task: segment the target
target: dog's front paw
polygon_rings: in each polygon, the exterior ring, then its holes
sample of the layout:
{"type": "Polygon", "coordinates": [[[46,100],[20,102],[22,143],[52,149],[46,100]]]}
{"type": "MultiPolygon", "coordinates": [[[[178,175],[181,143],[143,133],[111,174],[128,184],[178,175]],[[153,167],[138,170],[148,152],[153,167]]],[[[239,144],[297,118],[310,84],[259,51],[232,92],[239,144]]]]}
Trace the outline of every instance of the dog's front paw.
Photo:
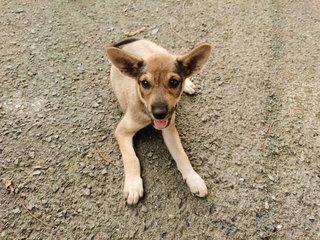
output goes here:
{"type": "Polygon", "coordinates": [[[185,83],[183,91],[188,94],[192,95],[195,94],[196,90],[195,92],[195,87],[196,87],[188,77],[185,81],[185,83]]]}
{"type": "Polygon", "coordinates": [[[185,179],[187,184],[189,187],[191,192],[200,197],[205,197],[208,193],[206,185],[204,181],[196,172],[193,172],[187,176],[186,177],[185,179]]]}
{"type": "Polygon", "coordinates": [[[136,176],[138,177],[126,177],[124,187],[124,196],[126,199],[128,204],[131,205],[136,204],[143,195],[143,182],[140,176],[136,176]]]}

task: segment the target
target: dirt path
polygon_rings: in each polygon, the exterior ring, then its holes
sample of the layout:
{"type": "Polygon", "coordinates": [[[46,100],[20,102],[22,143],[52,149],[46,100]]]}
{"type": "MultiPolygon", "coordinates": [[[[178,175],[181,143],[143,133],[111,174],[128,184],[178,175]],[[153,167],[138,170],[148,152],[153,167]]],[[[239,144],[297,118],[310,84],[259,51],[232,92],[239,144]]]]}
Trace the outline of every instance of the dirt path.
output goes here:
{"type": "Polygon", "coordinates": [[[299,1],[160,1],[111,1],[63,0],[51,1],[1,0],[0,8],[0,178],[13,181],[16,194],[9,194],[2,183],[0,190],[0,239],[221,239],[320,239],[320,43],[320,4],[317,0],[299,1]],[[141,162],[146,195],[137,207],[127,207],[122,198],[123,176],[121,159],[113,133],[121,114],[110,88],[108,73],[110,68],[104,58],[104,47],[125,37],[124,33],[146,28],[135,37],[151,39],[175,53],[182,53],[199,42],[210,42],[214,47],[213,56],[203,72],[192,80],[199,86],[195,97],[184,96],[178,110],[178,126],[184,146],[195,168],[206,181],[210,192],[206,199],[200,199],[190,194],[164,144],[159,133],[151,129],[144,130],[135,137],[136,149],[141,162]]]}

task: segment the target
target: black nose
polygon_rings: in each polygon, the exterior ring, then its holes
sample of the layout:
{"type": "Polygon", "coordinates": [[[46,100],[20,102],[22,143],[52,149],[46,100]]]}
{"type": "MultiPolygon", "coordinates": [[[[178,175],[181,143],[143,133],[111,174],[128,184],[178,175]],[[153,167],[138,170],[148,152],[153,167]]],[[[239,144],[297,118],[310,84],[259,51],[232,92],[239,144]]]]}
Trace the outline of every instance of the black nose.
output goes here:
{"type": "Polygon", "coordinates": [[[166,104],[160,103],[162,104],[153,104],[152,107],[152,113],[154,117],[154,118],[159,119],[163,119],[167,116],[168,110],[168,106],[166,104]]]}

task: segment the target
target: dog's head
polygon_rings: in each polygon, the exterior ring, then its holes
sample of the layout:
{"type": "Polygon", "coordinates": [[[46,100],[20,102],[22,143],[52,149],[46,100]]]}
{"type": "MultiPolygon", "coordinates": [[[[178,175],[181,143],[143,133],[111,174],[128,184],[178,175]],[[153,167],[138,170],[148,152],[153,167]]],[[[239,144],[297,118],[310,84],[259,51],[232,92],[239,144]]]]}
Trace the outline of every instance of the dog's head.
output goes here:
{"type": "Polygon", "coordinates": [[[201,44],[185,54],[177,56],[165,53],[154,54],[144,59],[131,54],[122,49],[111,47],[106,49],[106,53],[108,58],[114,66],[118,68],[123,74],[137,80],[137,89],[139,96],[152,120],[153,120],[153,124],[156,129],[163,129],[169,125],[173,113],[183,91],[184,83],[186,78],[199,71],[205,64],[208,60],[211,52],[211,46],[208,44],[201,44]]]}

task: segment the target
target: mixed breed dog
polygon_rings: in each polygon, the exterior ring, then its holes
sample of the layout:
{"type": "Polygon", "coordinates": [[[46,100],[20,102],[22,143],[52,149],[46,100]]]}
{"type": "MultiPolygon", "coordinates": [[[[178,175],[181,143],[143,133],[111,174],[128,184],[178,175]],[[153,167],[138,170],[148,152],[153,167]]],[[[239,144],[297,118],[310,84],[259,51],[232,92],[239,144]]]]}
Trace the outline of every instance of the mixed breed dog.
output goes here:
{"type": "Polygon", "coordinates": [[[139,200],[143,195],[143,183],[140,172],[140,164],[133,147],[133,137],[136,132],[150,124],[154,125],[154,128],[162,131],[164,141],[178,168],[190,189],[190,191],[200,197],[207,196],[207,188],[204,181],[193,168],[182,146],[175,124],[175,112],[176,106],[183,92],[190,94],[195,93],[194,85],[188,77],[201,70],[208,60],[211,54],[211,45],[204,43],[199,45],[185,54],[181,55],[176,55],[170,54],[167,50],[148,40],[131,39],[127,39],[106,49],[106,56],[112,65],[111,70],[111,81],[112,87],[119,102],[124,114],[115,131],[115,135],[122,155],[125,176],[124,189],[124,196],[128,204],[137,204],[139,200]]]}

